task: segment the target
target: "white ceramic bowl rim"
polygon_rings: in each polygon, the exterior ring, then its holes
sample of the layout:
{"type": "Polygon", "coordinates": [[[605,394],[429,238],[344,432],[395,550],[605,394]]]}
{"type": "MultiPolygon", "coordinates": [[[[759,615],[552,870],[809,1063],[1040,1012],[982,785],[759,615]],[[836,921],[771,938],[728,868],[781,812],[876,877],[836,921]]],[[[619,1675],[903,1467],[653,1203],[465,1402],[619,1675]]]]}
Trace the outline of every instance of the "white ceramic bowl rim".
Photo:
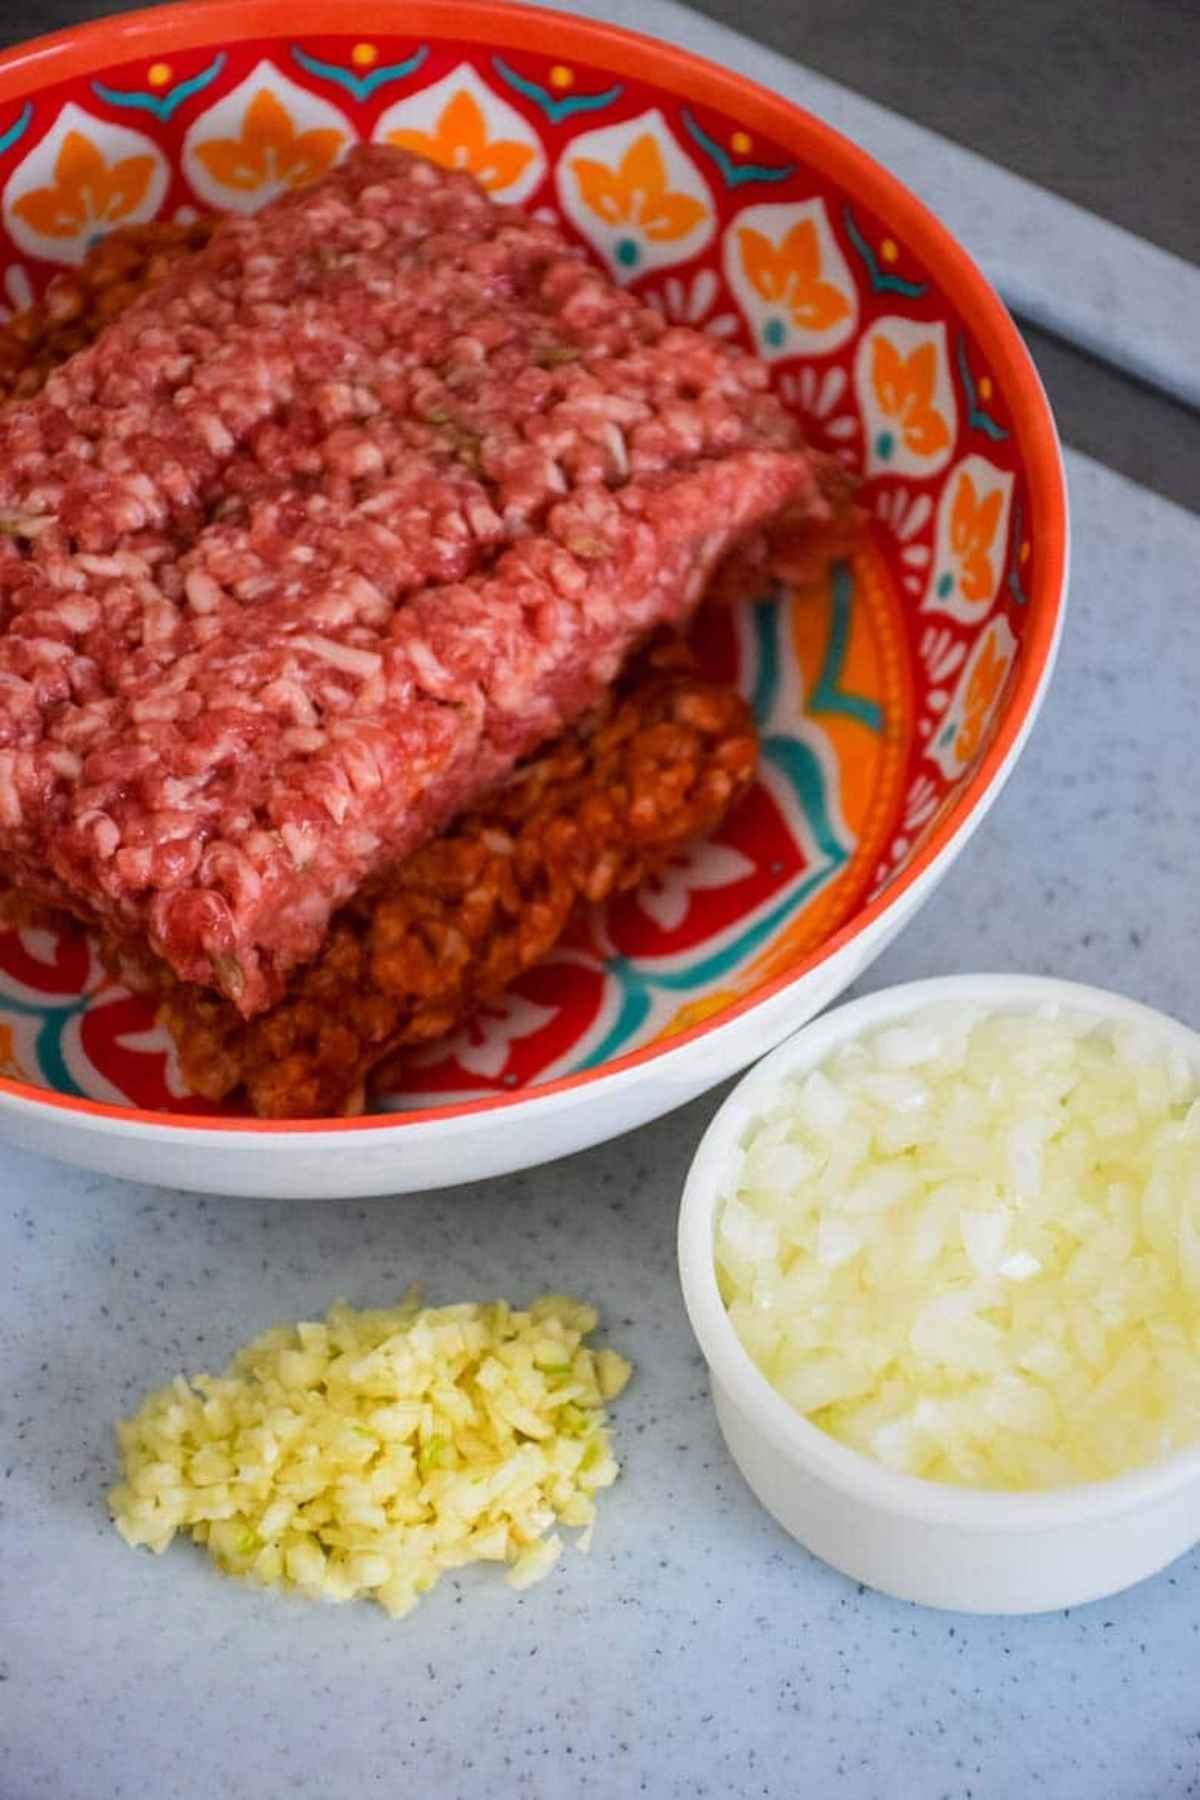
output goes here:
{"type": "Polygon", "coordinates": [[[1001,1011],[1031,1011],[1047,1003],[1110,1023],[1125,1021],[1147,1025],[1188,1056],[1200,1077],[1200,1035],[1170,1016],[1104,989],[1053,978],[1012,974],[976,974],[936,978],[884,989],[830,1010],[779,1046],[740,1081],[713,1119],[697,1151],[685,1185],[679,1223],[679,1266],[685,1304],[696,1338],[714,1377],[781,1455],[865,1501],[906,1516],[972,1531],[1026,1532],[1111,1517],[1167,1495],[1200,1476],[1200,1444],[1108,1480],[1028,1493],[960,1488],[893,1471],[832,1438],[795,1410],[761,1373],[735,1333],[718,1288],[712,1247],[715,1212],[723,1178],[747,1123],[785,1076],[816,1066],[840,1043],[932,1004],[955,1000],[1001,1011]]]}

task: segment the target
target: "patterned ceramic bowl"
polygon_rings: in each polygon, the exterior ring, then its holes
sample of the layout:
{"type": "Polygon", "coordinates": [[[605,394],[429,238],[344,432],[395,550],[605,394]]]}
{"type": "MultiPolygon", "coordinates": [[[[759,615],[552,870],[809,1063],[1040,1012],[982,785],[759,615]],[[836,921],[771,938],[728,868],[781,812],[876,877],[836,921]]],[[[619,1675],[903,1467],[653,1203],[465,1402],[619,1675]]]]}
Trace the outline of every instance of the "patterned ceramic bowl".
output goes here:
{"type": "Polygon", "coordinates": [[[411,1066],[405,1088],[364,1121],[267,1125],[221,1113],[186,1094],[149,1008],[107,980],[82,943],[30,931],[0,936],[0,1116],[6,1133],[35,1148],[118,1173],[216,1191],[338,1195],[408,1190],[525,1166],[602,1139],[673,1107],[772,1047],[854,978],[926,896],[995,797],[1027,734],[1049,674],[1065,595],[1066,509],[1056,434],[1038,378],[1001,303],[962,250],[912,196],[855,147],[783,99],[685,53],[603,26],[527,8],[446,0],[362,0],[348,13],[341,0],[220,0],[129,15],[26,46],[0,60],[0,285],[16,308],[113,226],[216,209],[248,211],[327,168],[357,139],[391,140],[475,173],[495,196],[555,215],[574,239],[668,316],[758,350],[814,443],[858,471],[871,523],[860,550],[813,592],[779,592],[700,628],[704,660],[752,695],[764,743],[759,782],[716,839],[679,859],[658,882],[594,915],[499,1007],[411,1066]]]}

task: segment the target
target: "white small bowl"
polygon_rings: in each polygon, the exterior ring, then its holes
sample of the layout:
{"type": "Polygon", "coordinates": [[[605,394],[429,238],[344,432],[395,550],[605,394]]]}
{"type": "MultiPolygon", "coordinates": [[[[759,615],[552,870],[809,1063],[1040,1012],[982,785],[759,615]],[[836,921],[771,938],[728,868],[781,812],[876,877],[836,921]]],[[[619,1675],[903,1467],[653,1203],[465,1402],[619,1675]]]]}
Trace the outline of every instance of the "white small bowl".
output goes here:
{"type": "Polygon", "coordinates": [[[1166,1048],[1180,1048],[1200,1075],[1200,1035],[1159,1013],[1106,991],[1058,980],[1012,975],[974,975],[931,980],[880,991],[829,1012],[785,1042],[740,1082],[713,1120],[697,1152],[685,1186],[679,1228],[680,1273],[687,1312],[711,1373],[714,1402],[727,1447],[754,1493],[785,1529],[834,1567],[876,1589],[931,1606],[970,1612],[1023,1613],[1065,1608],[1115,1593],[1156,1572],[1200,1540],[1200,1445],[1113,1480],[1031,1493],[971,1490],[897,1473],[847,1447],[807,1421],[766,1380],[737,1338],[718,1290],[713,1251],[715,1206],[746,1129],[788,1076],[818,1066],[836,1046],[933,1003],[960,1001],[1008,1012],[1030,1011],[1049,1003],[1103,1022],[1137,1021],[1160,1031],[1166,1048]]]}

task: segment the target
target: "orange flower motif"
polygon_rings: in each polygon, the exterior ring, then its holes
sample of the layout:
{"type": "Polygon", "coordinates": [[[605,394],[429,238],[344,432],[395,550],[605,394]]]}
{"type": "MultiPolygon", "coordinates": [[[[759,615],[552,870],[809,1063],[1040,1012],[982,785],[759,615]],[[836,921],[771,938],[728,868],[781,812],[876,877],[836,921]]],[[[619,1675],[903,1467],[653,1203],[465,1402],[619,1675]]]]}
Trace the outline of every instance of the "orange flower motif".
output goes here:
{"type": "Polygon", "coordinates": [[[88,227],[104,227],[129,216],[144,198],[155,173],[154,157],[138,154],[108,165],[97,147],[83,133],[68,131],[56,159],[53,186],[31,190],[14,202],[14,211],[36,232],[52,238],[75,238],[88,227]]]}
{"type": "Polygon", "coordinates": [[[514,140],[488,140],[486,122],[481,107],[469,91],[462,89],[456,93],[443,110],[433,133],[410,129],[394,130],[387,135],[391,143],[424,157],[447,169],[465,170],[473,174],[488,192],[499,193],[514,184],[526,170],[536,155],[534,148],[514,140]]]}
{"type": "Polygon", "coordinates": [[[334,164],[345,134],[333,128],[312,129],[297,133],[287,110],[268,88],[260,89],[243,116],[240,139],[211,139],[197,144],[194,153],[214,180],[227,187],[247,193],[279,182],[293,189],[317,178],[334,164]]]}
{"type": "Polygon", "coordinates": [[[744,268],[751,283],[765,301],[780,303],[789,310],[794,325],[799,329],[816,332],[824,331],[851,312],[849,302],[839,288],[822,279],[820,246],[814,222],[806,218],[792,227],[778,248],[763,234],[746,226],[738,234],[744,268]]]}
{"type": "Polygon", "coordinates": [[[964,472],[959,479],[952,507],[950,525],[950,543],[961,563],[960,588],[965,599],[977,602],[989,599],[993,589],[993,570],[988,552],[997,531],[1003,504],[1003,495],[999,490],[992,492],[981,504],[971,476],[964,472]]]}
{"type": "Polygon", "coordinates": [[[628,147],[616,171],[591,158],[574,158],[571,165],[578,178],[583,200],[604,222],[614,227],[624,224],[639,226],[647,239],[653,242],[670,242],[684,237],[706,218],[704,203],[687,194],[670,191],[662,152],[651,133],[643,133],[628,147]]]}
{"type": "Polygon", "coordinates": [[[973,758],[980,746],[985,727],[1007,671],[1007,661],[998,649],[994,635],[989,635],[971,673],[965,698],[963,717],[955,746],[955,753],[960,764],[964,765],[973,758]]]}
{"type": "Polygon", "coordinates": [[[872,383],[882,413],[896,421],[909,448],[915,455],[932,456],[949,444],[949,431],[946,421],[933,403],[937,366],[936,350],[932,343],[922,343],[905,359],[886,336],[880,335],[874,339],[871,369],[872,383]]]}

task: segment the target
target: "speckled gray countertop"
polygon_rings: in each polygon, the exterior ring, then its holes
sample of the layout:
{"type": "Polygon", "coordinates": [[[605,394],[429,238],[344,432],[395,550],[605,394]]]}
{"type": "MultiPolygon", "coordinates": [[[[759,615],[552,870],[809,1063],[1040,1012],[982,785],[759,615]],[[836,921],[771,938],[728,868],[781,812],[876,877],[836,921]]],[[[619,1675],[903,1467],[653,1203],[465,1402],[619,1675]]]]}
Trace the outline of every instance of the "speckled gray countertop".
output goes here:
{"type": "MultiPolygon", "coordinates": [[[[678,1195],[692,1149],[720,1096],[715,1094],[629,1138],[520,1177],[405,1201],[305,1204],[216,1201],[114,1183],[0,1148],[0,1621],[0,1800],[265,1800],[386,1796],[688,1797],[886,1800],[1168,1800],[1200,1792],[1200,1552],[1124,1596],[1065,1614],[1007,1622],[933,1614],[859,1589],[794,1545],[757,1506],[724,1453],[676,1286],[673,1239],[678,1195]],[[624,1477],[605,1500],[591,1557],[569,1554],[544,1586],[516,1596],[490,1571],[446,1579],[409,1620],[394,1625],[373,1607],[318,1608],[229,1584],[183,1544],[160,1561],[128,1551],[108,1525],[103,1496],[113,1472],[109,1427],[149,1381],[223,1362],[244,1337],[279,1317],[311,1314],[335,1296],[386,1304],[413,1278],[436,1300],[564,1287],[594,1296],[639,1374],[616,1410],[624,1477]]],[[[1005,794],[932,901],[871,973],[870,985],[968,968],[1036,969],[1113,985],[1200,1024],[1200,959],[1196,954],[1200,798],[1192,725],[1200,657],[1200,521],[1076,456],[1071,459],[1076,574],[1062,660],[1041,722],[1005,794]]]]}

